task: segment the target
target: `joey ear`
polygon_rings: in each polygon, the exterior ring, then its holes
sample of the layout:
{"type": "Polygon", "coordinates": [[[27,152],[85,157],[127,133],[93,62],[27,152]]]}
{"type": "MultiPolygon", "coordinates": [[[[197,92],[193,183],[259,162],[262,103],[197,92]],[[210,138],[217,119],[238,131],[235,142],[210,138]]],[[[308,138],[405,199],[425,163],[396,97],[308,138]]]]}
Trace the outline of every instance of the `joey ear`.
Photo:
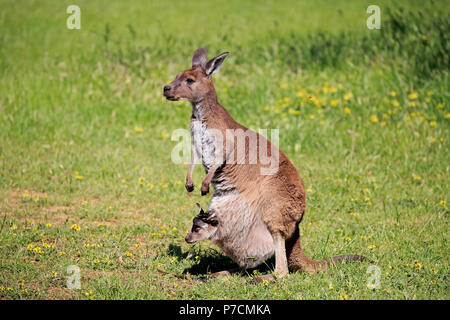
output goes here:
{"type": "Polygon", "coordinates": [[[230,52],[225,52],[213,58],[206,63],[206,65],[205,70],[208,77],[212,76],[211,75],[219,70],[224,60],[229,53],[230,52]]]}
{"type": "Polygon", "coordinates": [[[198,67],[198,66],[204,69],[205,69],[207,56],[206,51],[204,48],[200,48],[196,50],[192,57],[192,67],[198,67]]]}
{"type": "Polygon", "coordinates": [[[196,203],[197,207],[201,210],[199,210],[199,214],[198,215],[204,214],[204,211],[199,203],[196,203]]]}

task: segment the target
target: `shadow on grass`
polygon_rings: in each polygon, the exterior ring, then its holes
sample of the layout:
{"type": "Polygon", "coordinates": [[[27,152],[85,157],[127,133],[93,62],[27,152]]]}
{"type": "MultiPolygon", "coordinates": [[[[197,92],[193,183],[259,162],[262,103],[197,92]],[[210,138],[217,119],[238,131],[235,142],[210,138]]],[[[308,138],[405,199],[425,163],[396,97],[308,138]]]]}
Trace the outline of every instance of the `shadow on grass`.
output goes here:
{"type": "MultiPolygon", "coordinates": [[[[237,267],[236,263],[219,251],[215,249],[202,249],[195,245],[190,251],[183,252],[180,245],[170,244],[168,250],[168,255],[175,257],[180,261],[186,259],[193,259],[194,263],[191,267],[184,269],[182,274],[186,274],[188,273],[195,276],[201,276],[216,272],[233,269],[237,267]]],[[[275,269],[275,259],[272,257],[256,268],[248,269],[240,273],[243,275],[252,275],[255,269],[261,274],[270,273],[275,269]]]]}

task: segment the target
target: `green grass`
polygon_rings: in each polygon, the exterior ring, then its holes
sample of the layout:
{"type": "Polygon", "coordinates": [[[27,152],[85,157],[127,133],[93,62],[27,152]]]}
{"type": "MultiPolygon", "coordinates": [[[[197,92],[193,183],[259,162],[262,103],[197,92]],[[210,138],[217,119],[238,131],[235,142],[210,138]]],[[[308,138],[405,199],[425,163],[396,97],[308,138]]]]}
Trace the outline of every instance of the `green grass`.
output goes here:
{"type": "Polygon", "coordinates": [[[66,8],[72,1],[3,1],[0,5],[0,277],[0,297],[10,299],[444,299],[449,299],[449,209],[449,49],[449,9],[446,1],[398,1],[395,8],[390,1],[380,1],[382,29],[370,31],[366,27],[368,1],[270,1],[253,4],[237,1],[153,2],[137,1],[77,1],[81,8],[82,30],[66,30],[66,8]],[[227,50],[231,53],[214,80],[220,101],[237,121],[251,128],[280,128],[280,147],[295,164],[308,189],[307,212],[300,226],[305,253],[316,260],[347,253],[363,254],[372,259],[382,272],[380,289],[367,289],[367,263],[346,264],[314,275],[296,273],[275,282],[255,285],[249,283],[253,276],[273,272],[273,261],[249,273],[199,284],[195,278],[233,266],[232,262],[207,241],[193,246],[183,242],[196,210],[195,201],[206,207],[210,196],[201,198],[198,186],[204,174],[198,165],[194,177],[197,187],[193,194],[187,194],[183,186],[187,166],[171,163],[171,150],[178,143],[169,137],[176,128],[187,128],[191,110],[189,103],[169,103],[162,98],[162,87],[189,66],[192,52],[203,45],[211,56],[227,50]],[[67,267],[75,264],[81,269],[81,290],[66,289],[67,267]]]}

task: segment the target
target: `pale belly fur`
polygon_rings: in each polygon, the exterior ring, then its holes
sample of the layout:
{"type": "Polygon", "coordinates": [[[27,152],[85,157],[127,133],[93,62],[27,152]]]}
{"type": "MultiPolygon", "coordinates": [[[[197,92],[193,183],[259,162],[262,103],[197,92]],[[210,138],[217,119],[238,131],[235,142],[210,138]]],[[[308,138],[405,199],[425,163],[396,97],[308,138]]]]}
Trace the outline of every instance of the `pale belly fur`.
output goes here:
{"type": "Polygon", "coordinates": [[[263,222],[260,215],[255,210],[251,210],[247,203],[238,195],[236,191],[212,197],[209,209],[216,212],[219,220],[218,230],[213,238],[211,239],[213,243],[219,246],[224,252],[228,256],[241,267],[246,268],[252,268],[258,266],[274,254],[274,245],[272,236],[263,222]]]}

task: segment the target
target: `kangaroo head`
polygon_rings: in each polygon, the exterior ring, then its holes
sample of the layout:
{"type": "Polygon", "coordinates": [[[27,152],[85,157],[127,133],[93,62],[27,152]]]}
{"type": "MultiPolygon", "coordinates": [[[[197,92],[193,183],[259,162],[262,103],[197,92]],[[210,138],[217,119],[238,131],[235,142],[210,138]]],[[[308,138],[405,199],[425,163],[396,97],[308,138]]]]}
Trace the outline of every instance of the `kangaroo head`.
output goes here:
{"type": "Polygon", "coordinates": [[[208,211],[206,214],[198,203],[197,204],[200,210],[198,215],[193,219],[193,224],[191,230],[188,234],[185,239],[186,242],[191,244],[196,242],[211,238],[217,230],[218,220],[215,212],[208,211]]]}
{"type": "Polygon", "coordinates": [[[192,58],[192,65],[191,69],[180,72],[172,82],[165,86],[163,92],[166,99],[172,101],[183,100],[187,100],[194,103],[202,101],[204,97],[210,94],[215,94],[215,90],[213,85],[211,76],[219,70],[225,58],[230,53],[226,52],[221,54],[213,58],[207,62],[206,51],[204,48],[199,48],[194,54],[192,58]]]}

